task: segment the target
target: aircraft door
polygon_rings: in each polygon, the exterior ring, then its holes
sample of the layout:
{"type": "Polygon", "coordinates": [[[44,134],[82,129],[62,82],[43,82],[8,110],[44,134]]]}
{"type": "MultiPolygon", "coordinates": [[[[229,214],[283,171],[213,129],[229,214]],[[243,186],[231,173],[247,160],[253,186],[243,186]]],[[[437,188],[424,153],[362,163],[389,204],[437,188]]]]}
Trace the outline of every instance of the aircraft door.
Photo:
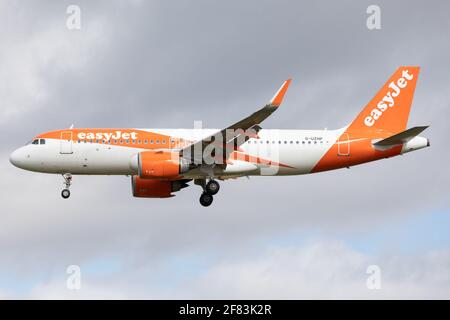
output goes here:
{"type": "Polygon", "coordinates": [[[60,147],[60,153],[63,154],[71,154],[73,153],[72,146],[72,132],[70,131],[63,131],[65,132],[61,132],[60,147]]]}
{"type": "Polygon", "coordinates": [[[338,144],[338,150],[337,155],[340,156],[349,156],[350,154],[350,149],[349,134],[345,132],[339,137],[338,144]]]}

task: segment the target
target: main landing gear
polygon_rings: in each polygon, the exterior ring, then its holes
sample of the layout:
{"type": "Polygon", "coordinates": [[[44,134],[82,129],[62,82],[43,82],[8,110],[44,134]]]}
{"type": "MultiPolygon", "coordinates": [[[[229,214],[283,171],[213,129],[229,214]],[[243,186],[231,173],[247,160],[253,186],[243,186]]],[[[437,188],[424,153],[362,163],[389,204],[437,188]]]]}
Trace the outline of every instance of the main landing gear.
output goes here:
{"type": "Polygon", "coordinates": [[[72,175],[69,173],[67,173],[62,175],[65,181],[64,183],[65,187],[61,192],[61,194],[62,198],[66,199],[70,197],[70,192],[69,187],[70,189],[72,179],[72,175]]]}
{"type": "Polygon", "coordinates": [[[216,181],[211,179],[206,185],[205,187],[205,191],[211,195],[213,195],[217,194],[220,189],[220,184],[216,181]]]}
{"type": "Polygon", "coordinates": [[[193,182],[198,185],[199,185],[203,188],[203,192],[200,197],[200,204],[205,207],[206,207],[211,205],[213,201],[213,195],[217,194],[220,188],[220,185],[216,180],[210,179],[207,184],[205,179],[198,179],[193,182]]]}
{"type": "Polygon", "coordinates": [[[202,206],[206,207],[211,205],[213,201],[213,195],[210,194],[206,192],[203,192],[200,197],[200,202],[202,206]]]}

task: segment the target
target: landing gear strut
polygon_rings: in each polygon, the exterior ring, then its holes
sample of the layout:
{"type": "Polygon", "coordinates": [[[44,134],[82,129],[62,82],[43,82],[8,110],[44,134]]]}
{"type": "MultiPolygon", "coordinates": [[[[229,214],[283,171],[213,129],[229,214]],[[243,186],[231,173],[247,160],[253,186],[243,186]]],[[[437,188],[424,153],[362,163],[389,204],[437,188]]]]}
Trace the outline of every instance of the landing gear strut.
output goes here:
{"type": "Polygon", "coordinates": [[[61,192],[61,196],[65,199],[66,199],[70,197],[70,192],[69,187],[70,189],[72,179],[72,175],[69,173],[67,173],[62,175],[64,179],[64,183],[65,187],[61,192]]]}
{"type": "Polygon", "coordinates": [[[205,179],[195,179],[194,183],[201,186],[203,190],[203,192],[200,197],[200,204],[205,207],[209,206],[212,204],[213,200],[213,195],[217,194],[220,188],[219,184],[216,180],[212,179],[210,179],[207,184],[205,179]]]}

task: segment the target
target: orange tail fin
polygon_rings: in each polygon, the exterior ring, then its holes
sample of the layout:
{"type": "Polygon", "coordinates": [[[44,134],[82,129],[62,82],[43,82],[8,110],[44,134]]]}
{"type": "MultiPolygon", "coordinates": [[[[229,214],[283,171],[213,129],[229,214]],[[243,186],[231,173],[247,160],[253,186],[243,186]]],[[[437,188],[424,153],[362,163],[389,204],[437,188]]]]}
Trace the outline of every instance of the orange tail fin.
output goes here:
{"type": "Polygon", "coordinates": [[[418,76],[420,68],[413,66],[401,66],[396,71],[350,125],[346,131],[369,131],[378,132],[383,131],[391,133],[397,133],[405,130],[406,128],[418,76]]]}

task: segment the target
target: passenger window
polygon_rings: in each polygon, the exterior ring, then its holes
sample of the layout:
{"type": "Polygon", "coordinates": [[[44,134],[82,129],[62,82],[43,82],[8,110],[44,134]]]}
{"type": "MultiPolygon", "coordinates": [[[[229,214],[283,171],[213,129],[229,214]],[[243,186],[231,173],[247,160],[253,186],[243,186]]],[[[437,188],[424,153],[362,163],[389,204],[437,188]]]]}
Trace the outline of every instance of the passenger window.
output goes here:
{"type": "Polygon", "coordinates": [[[157,141],[154,143],[159,144],[159,140],[155,140],[157,141]]]}
{"type": "Polygon", "coordinates": [[[152,140],[150,140],[150,144],[153,144],[154,141],[152,140]]]}
{"type": "Polygon", "coordinates": [[[144,140],[144,144],[148,144],[148,140],[144,140]]]}

